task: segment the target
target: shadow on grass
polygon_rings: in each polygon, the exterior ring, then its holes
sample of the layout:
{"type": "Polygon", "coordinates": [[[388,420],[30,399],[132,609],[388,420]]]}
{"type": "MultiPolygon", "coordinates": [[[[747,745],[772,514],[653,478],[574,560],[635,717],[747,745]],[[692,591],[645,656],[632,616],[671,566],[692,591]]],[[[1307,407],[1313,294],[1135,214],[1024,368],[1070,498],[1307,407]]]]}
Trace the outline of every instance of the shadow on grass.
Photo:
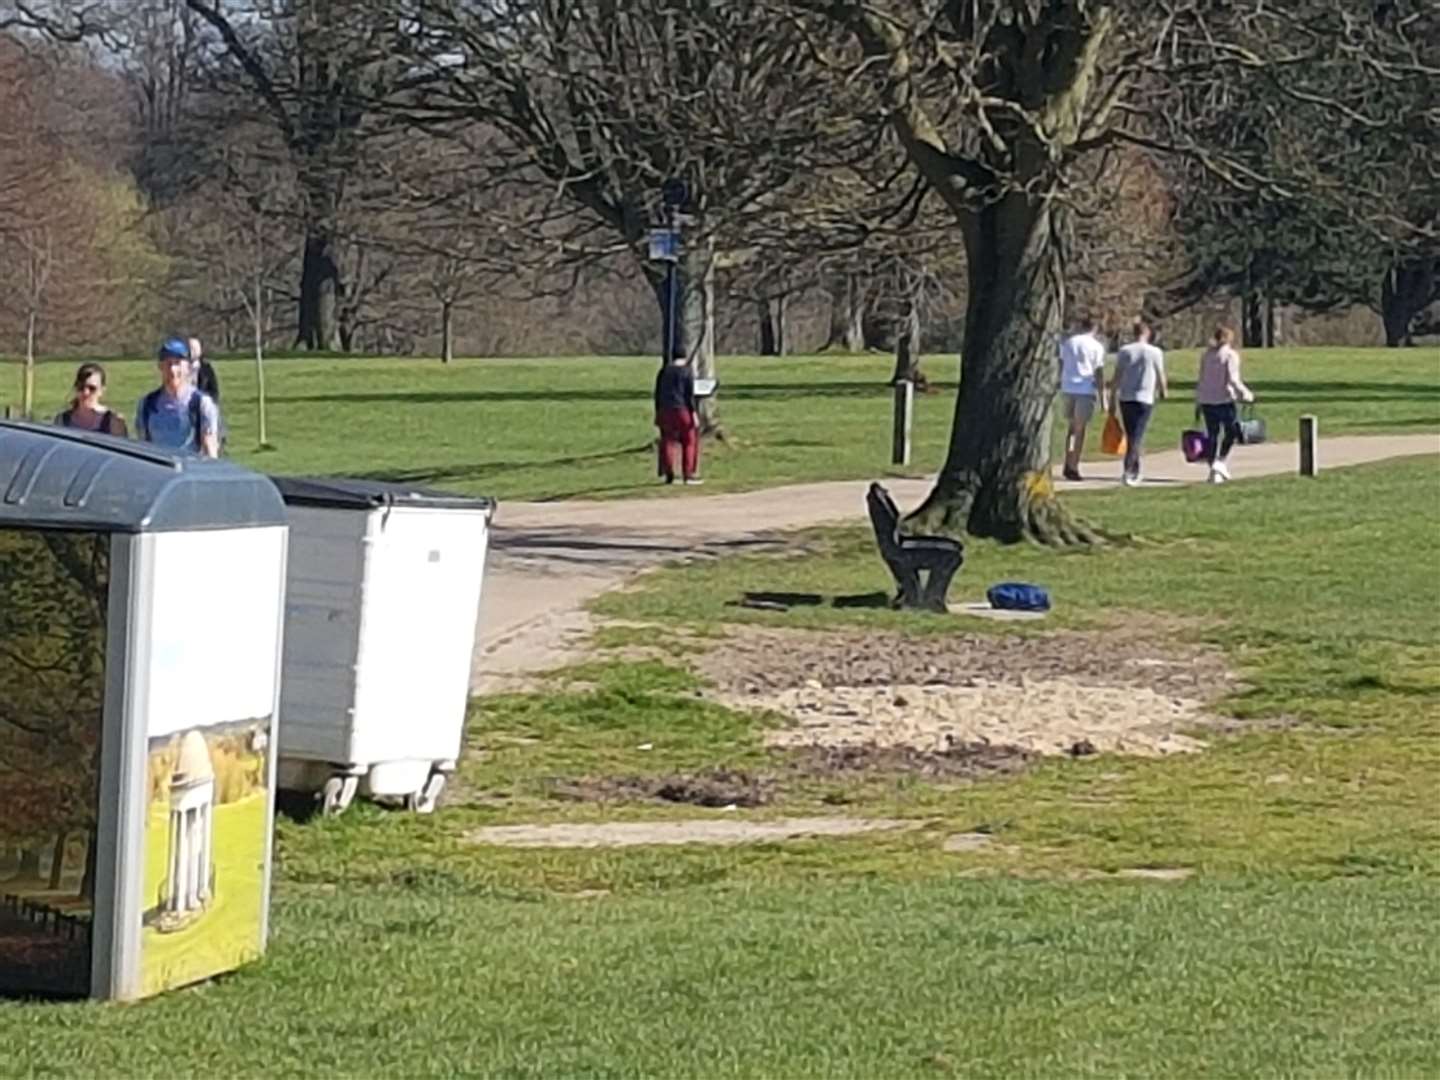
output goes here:
{"type": "MultiPolygon", "coordinates": [[[[827,605],[827,599],[823,594],[785,592],[751,591],[744,593],[741,600],[728,602],[727,606],[749,607],[764,610],[787,610],[792,607],[818,607],[827,605]]],[[[888,609],[892,605],[889,596],[883,592],[872,592],[863,594],[839,595],[828,598],[828,606],[839,609],[853,608],[888,609]]]]}
{"type": "MultiPolygon", "coordinates": [[[[1344,429],[1380,429],[1393,430],[1405,428],[1440,428],[1440,414],[1428,416],[1407,417],[1402,419],[1387,418],[1359,421],[1345,421],[1344,429]]],[[[1322,440],[1324,434],[1322,429],[1322,440]]]]}
{"type": "Polygon", "coordinates": [[[407,468],[388,468],[364,472],[353,472],[344,474],[356,478],[398,483],[431,484],[439,482],[480,480],[518,469],[566,468],[596,462],[614,460],[633,455],[654,453],[654,443],[649,441],[634,446],[547,460],[530,460],[522,461],[504,460],[452,465],[430,465],[407,468]]]}
{"type": "MultiPolygon", "coordinates": [[[[1410,401],[1440,400],[1440,383],[1361,381],[1324,381],[1272,380],[1255,373],[1250,379],[1259,399],[1259,406],[1270,400],[1331,401],[1410,401]]],[[[1179,398],[1193,393],[1195,384],[1193,380],[1170,380],[1172,396],[1179,398]]]]}
{"type": "Polygon", "coordinates": [[[771,551],[785,546],[784,541],[771,538],[753,537],[707,541],[703,545],[680,544],[668,539],[647,539],[643,534],[630,537],[597,540],[591,530],[583,526],[557,526],[518,530],[499,528],[493,531],[490,543],[492,550],[518,560],[532,559],[567,565],[602,567],[609,565],[651,565],[656,557],[662,560],[692,556],[698,552],[714,556],[771,551]]]}
{"type": "MultiPolygon", "coordinates": [[[[343,391],[315,394],[273,394],[268,399],[273,404],[445,404],[555,402],[588,402],[651,403],[651,389],[648,383],[631,388],[569,388],[466,391],[343,391]]],[[[719,395],[730,400],[817,398],[892,397],[893,390],[889,383],[877,380],[873,382],[727,383],[722,378],[719,395]]]]}

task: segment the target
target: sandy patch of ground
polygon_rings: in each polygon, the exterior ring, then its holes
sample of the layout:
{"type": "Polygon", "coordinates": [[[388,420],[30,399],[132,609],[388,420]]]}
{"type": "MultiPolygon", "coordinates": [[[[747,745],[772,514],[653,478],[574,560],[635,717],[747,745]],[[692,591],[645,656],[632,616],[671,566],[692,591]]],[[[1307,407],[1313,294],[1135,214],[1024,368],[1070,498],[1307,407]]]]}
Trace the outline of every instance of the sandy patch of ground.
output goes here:
{"type": "Polygon", "coordinates": [[[1236,682],[1219,650],[1178,644],[1166,639],[1171,631],[1152,628],[1139,633],[1120,630],[1104,633],[1065,631],[1027,635],[950,633],[921,636],[886,632],[810,632],[747,627],[720,641],[693,662],[697,670],[723,693],[747,694],[803,686],[813,681],[825,686],[853,687],[904,684],[965,686],[977,678],[988,683],[1014,683],[1064,677],[1086,684],[1121,687],[1144,686],[1159,694],[1210,701],[1226,693],[1236,682]]]}
{"type": "Polygon", "coordinates": [[[764,842],[816,836],[844,836],[912,827],[919,822],[883,818],[799,817],[768,821],[706,820],[659,822],[495,826],[472,830],[465,838],[471,843],[506,846],[584,848],[698,844],[717,845],[764,842]]]}
{"type": "Polygon", "coordinates": [[[708,695],[731,708],[773,711],[789,722],[766,735],[774,747],[877,747],[939,752],[968,747],[1009,747],[1040,755],[1110,753],[1157,755],[1197,751],[1204,743],[1180,732],[1214,723],[1206,705],[1236,683],[1218,651],[1177,645],[1150,634],[1059,632],[1042,636],[949,634],[925,637],[878,633],[749,630],[727,639],[695,662],[716,688],[708,695]]]}
{"type": "Polygon", "coordinates": [[[809,686],[754,695],[722,697],[722,702],[732,707],[769,709],[790,718],[790,725],[766,732],[766,742],[774,746],[846,746],[907,747],[925,751],[941,751],[958,745],[1011,746],[1039,755],[1114,753],[1149,755],[1192,752],[1202,748],[1200,741],[1177,733],[1177,729],[1195,727],[1204,717],[1202,702],[1162,696],[1148,689],[1090,686],[1059,678],[1018,685],[978,681],[967,687],[907,684],[856,688],[809,686]]]}

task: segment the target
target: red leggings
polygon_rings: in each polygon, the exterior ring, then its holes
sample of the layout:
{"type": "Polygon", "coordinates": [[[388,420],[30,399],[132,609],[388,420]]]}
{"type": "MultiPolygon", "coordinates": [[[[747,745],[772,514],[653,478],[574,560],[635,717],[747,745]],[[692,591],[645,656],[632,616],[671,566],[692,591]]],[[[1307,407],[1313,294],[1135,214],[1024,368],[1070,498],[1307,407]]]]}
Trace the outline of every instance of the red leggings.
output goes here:
{"type": "Polygon", "coordinates": [[[659,450],[659,470],[661,475],[670,480],[674,479],[673,448],[678,445],[681,452],[682,475],[687,480],[698,474],[699,435],[695,415],[687,408],[667,408],[659,411],[656,420],[660,433],[659,450]]]}

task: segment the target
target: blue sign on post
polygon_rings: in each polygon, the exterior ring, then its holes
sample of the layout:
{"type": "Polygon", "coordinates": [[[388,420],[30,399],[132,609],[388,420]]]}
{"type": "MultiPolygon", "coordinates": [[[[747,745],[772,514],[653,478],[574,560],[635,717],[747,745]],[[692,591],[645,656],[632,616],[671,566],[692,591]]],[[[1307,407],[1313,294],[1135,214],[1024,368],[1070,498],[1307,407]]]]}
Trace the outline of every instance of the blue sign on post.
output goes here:
{"type": "Polygon", "coordinates": [[[680,234],[678,229],[668,228],[658,228],[649,230],[649,260],[654,261],[674,262],[678,260],[680,249],[680,234]]]}

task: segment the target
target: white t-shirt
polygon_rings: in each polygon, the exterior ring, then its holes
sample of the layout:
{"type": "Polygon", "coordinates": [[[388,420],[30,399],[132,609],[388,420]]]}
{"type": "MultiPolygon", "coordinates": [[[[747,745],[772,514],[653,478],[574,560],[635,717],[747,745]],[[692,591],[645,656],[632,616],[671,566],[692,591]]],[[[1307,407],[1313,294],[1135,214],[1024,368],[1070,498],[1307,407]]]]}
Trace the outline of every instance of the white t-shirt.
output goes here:
{"type": "Polygon", "coordinates": [[[1079,333],[1064,339],[1060,346],[1060,356],[1062,364],[1061,389],[1064,393],[1093,396],[1097,394],[1096,373],[1103,370],[1106,348],[1092,333],[1079,333]]]}
{"type": "Polygon", "coordinates": [[[1160,378],[1165,374],[1163,351],[1149,343],[1134,342],[1121,347],[1117,352],[1113,382],[1115,392],[1121,400],[1154,405],[1160,378]]]}

